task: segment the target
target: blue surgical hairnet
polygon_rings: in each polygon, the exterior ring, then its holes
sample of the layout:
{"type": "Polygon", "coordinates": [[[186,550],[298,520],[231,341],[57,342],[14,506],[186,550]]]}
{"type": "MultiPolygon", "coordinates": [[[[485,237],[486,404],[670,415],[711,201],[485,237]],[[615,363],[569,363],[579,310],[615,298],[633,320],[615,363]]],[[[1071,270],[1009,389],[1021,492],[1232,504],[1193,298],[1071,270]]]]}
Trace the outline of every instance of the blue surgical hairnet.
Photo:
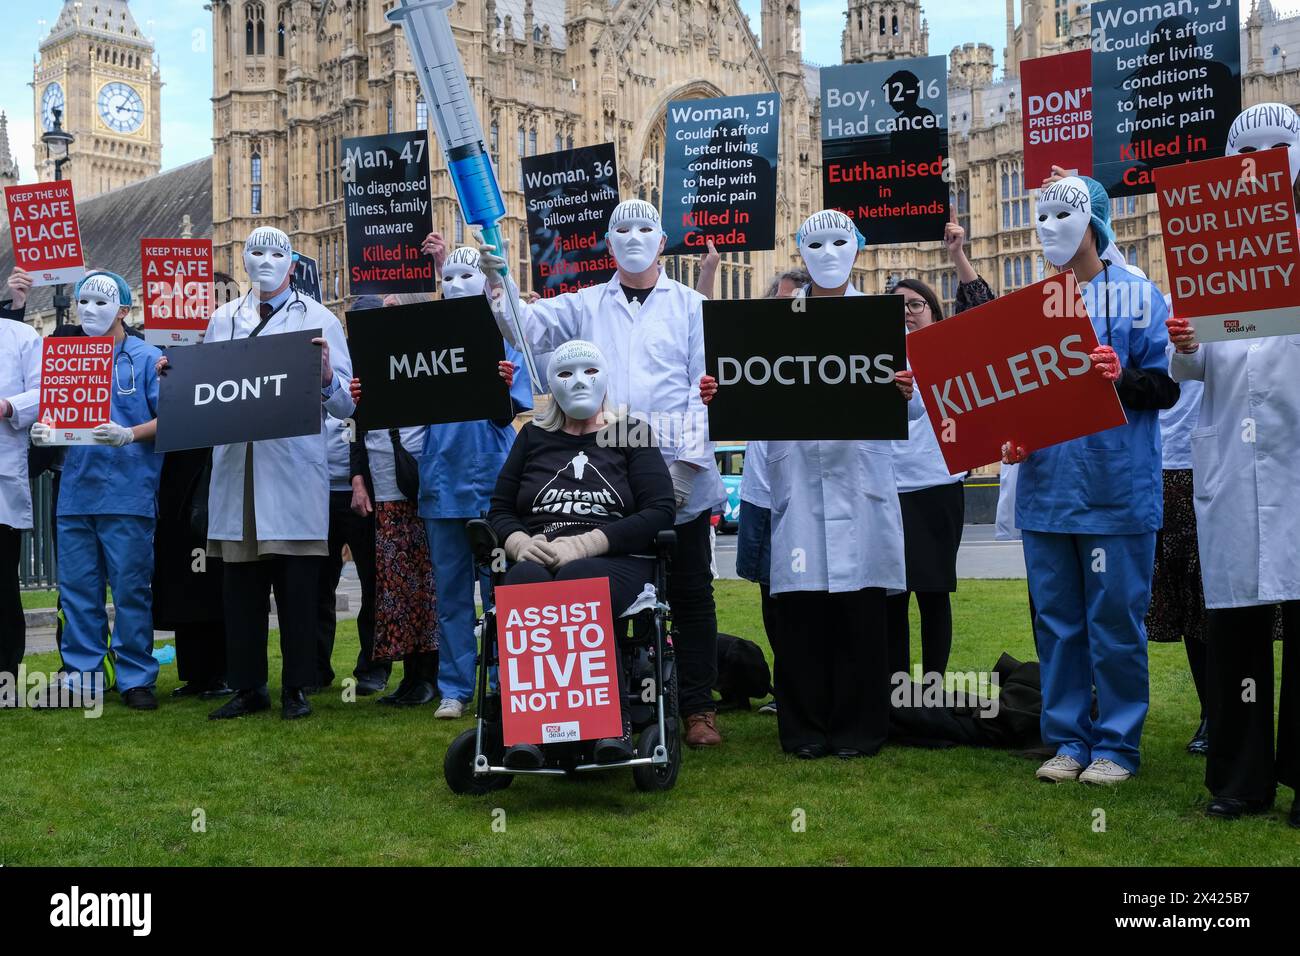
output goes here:
{"type": "Polygon", "coordinates": [[[1110,198],[1105,188],[1095,179],[1085,176],[1080,176],[1081,181],[1086,184],[1090,195],[1091,217],[1091,224],[1098,240],[1098,254],[1102,253],[1114,240],[1114,233],[1110,224],[1110,198]]]}

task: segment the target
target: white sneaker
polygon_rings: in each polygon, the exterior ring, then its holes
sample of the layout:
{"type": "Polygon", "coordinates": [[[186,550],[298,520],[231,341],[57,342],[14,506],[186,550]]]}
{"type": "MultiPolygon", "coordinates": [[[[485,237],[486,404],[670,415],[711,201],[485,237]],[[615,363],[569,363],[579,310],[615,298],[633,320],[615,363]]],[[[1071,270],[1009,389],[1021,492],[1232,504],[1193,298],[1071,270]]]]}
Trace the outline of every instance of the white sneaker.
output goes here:
{"type": "Polygon", "coordinates": [[[1113,785],[1129,779],[1132,775],[1130,771],[1110,760],[1102,758],[1093,761],[1077,778],[1082,782],[1103,785],[1113,785]]]}
{"type": "Polygon", "coordinates": [[[1078,780],[1083,769],[1083,765],[1073,758],[1066,755],[1058,755],[1043,763],[1036,772],[1035,777],[1041,781],[1055,783],[1078,780]]]}
{"type": "Polygon", "coordinates": [[[449,698],[443,698],[440,702],[433,716],[438,719],[454,719],[461,718],[464,714],[465,706],[460,700],[449,698]]]}

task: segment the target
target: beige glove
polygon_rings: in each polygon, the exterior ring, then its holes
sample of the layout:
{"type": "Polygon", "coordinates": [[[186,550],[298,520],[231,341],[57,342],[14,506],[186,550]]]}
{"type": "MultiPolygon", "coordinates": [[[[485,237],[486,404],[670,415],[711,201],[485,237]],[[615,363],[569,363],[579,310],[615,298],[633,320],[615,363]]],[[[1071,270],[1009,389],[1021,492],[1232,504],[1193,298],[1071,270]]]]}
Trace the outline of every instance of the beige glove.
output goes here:
{"type": "Polygon", "coordinates": [[[559,567],[576,560],[595,557],[607,553],[609,549],[609,543],[603,531],[596,529],[579,535],[560,537],[549,543],[554,555],[554,567],[559,567]]]}
{"type": "Polygon", "coordinates": [[[507,538],[504,545],[505,552],[508,559],[515,562],[526,560],[548,567],[554,566],[555,556],[551,546],[543,534],[528,536],[526,532],[516,531],[507,538]]]}

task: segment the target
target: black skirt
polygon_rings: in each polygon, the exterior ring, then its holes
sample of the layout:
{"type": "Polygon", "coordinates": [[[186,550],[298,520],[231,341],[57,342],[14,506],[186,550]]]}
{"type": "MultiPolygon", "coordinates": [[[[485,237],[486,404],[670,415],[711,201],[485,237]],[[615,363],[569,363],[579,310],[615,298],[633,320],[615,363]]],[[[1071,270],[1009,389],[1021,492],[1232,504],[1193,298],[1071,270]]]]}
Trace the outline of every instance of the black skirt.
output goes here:
{"type": "Polygon", "coordinates": [[[964,481],[955,481],[944,485],[899,494],[904,535],[907,585],[911,592],[955,592],[957,583],[956,561],[964,524],[964,481]]]}

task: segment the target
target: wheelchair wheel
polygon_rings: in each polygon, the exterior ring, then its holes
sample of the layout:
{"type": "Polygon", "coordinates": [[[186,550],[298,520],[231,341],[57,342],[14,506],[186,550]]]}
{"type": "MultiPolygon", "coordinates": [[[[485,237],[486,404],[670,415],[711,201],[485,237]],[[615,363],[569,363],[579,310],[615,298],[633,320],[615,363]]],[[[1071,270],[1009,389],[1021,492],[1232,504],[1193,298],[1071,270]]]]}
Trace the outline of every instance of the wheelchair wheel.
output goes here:
{"type": "MultiPolygon", "coordinates": [[[[472,728],[458,735],[449,746],[444,759],[444,777],[452,792],[462,795],[482,796],[494,791],[504,789],[511,784],[513,777],[509,774],[496,774],[478,778],[474,773],[476,730],[472,728]]],[[[489,739],[487,749],[490,760],[493,748],[489,739]]]]}
{"type": "MultiPolygon", "coordinates": [[[[667,791],[675,785],[680,767],[681,759],[680,744],[676,734],[671,734],[667,745],[669,761],[666,765],[640,765],[633,768],[633,775],[637,789],[644,791],[667,791]]],[[[658,724],[652,724],[643,731],[638,740],[637,757],[651,756],[660,741],[658,724]]]]}

